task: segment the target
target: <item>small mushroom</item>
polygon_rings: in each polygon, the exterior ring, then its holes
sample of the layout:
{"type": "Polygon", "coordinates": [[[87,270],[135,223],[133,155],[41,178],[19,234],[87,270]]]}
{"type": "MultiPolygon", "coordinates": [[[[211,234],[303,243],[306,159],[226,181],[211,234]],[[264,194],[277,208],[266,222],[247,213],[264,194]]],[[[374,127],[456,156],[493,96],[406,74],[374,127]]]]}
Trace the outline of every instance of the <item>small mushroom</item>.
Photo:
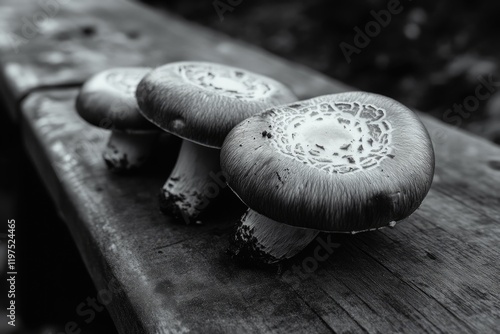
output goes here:
{"type": "Polygon", "coordinates": [[[434,172],[434,154],[431,141],[425,128],[415,113],[401,104],[387,97],[364,92],[352,92],[323,96],[270,109],[251,117],[238,125],[228,134],[221,151],[221,166],[230,187],[250,209],[243,217],[235,238],[236,243],[233,252],[239,258],[244,257],[258,262],[271,263],[290,258],[296,254],[315,238],[319,231],[353,233],[390,226],[406,218],[418,208],[430,188],[434,172]],[[272,134],[270,138],[266,136],[259,136],[263,129],[272,134]]]}
{"type": "Polygon", "coordinates": [[[99,73],[90,78],[82,87],[76,101],[76,109],[80,116],[91,124],[111,130],[111,136],[103,153],[103,157],[109,169],[115,172],[123,172],[138,169],[148,160],[155,142],[160,132],[154,125],[149,122],[140,114],[135,95],[135,91],[139,82],[152,69],[148,68],[114,68],[99,73]]]}
{"type": "Polygon", "coordinates": [[[225,137],[233,127],[244,119],[271,106],[290,102],[297,99],[290,90],[275,80],[241,69],[212,63],[198,62],[176,62],[157,68],[143,79],[137,88],[137,99],[143,116],[165,131],[183,139],[177,162],[174,168],[162,189],[160,196],[160,209],[166,214],[172,214],[178,218],[183,218],[186,223],[195,222],[200,215],[225,185],[225,180],[221,180],[219,159],[220,149],[225,137]]]}

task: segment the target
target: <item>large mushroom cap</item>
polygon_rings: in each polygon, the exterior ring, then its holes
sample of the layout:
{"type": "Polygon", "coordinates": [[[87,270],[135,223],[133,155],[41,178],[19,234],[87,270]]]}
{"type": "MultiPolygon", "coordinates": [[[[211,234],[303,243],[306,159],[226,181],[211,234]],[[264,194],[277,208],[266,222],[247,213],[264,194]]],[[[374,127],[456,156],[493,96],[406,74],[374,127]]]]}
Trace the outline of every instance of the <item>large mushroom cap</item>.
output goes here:
{"type": "Polygon", "coordinates": [[[120,130],[144,130],[157,129],[154,125],[149,122],[140,114],[138,105],[135,97],[135,93],[138,84],[145,75],[152,70],[149,68],[135,67],[137,68],[114,68],[99,73],[90,78],[83,86],[77,99],[76,106],[77,111],[82,118],[93,125],[120,130]]]}
{"type": "Polygon", "coordinates": [[[244,119],[256,113],[264,110],[272,106],[291,102],[296,100],[294,94],[282,84],[270,78],[241,69],[218,64],[202,62],[176,62],[158,68],[143,79],[137,90],[137,98],[143,115],[154,124],[166,131],[183,138],[205,146],[220,148],[226,136],[232,128],[244,119]]]}
{"type": "Polygon", "coordinates": [[[328,231],[351,232],[383,227],[405,218],[418,208],[431,186],[434,170],[434,154],[431,141],[425,128],[418,118],[410,109],[387,97],[363,92],[350,92],[319,97],[269,109],[242,122],[232,130],[225,140],[221,154],[221,167],[227,174],[227,182],[233,190],[250,208],[276,221],[295,226],[328,231]]]}

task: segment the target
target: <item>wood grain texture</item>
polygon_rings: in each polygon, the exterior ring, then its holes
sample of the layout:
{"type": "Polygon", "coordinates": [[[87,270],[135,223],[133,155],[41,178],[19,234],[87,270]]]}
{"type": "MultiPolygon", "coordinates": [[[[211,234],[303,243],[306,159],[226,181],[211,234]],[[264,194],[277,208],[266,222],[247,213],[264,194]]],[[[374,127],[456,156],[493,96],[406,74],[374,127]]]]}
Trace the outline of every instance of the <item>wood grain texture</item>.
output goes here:
{"type": "MultiPolygon", "coordinates": [[[[191,227],[173,224],[158,212],[156,196],[171,165],[168,161],[140,174],[125,178],[107,173],[100,156],[108,134],[88,125],[77,117],[74,108],[76,90],[60,88],[83,80],[96,71],[118,65],[155,65],[183,59],[216,61],[242,67],[271,76],[287,84],[302,98],[348,90],[347,86],[254,48],[170,16],[160,16],[140,6],[127,3],[89,1],[80,3],[70,2],[55,18],[53,27],[29,43],[16,55],[0,44],[1,79],[7,84],[4,94],[16,104],[27,95],[22,107],[22,124],[26,145],[42,177],[70,229],[98,289],[105,289],[114,278],[120,287],[107,306],[121,333],[246,332],[376,333],[405,332],[495,333],[500,325],[499,243],[500,237],[500,149],[494,145],[421,115],[436,147],[436,176],[430,193],[416,213],[395,228],[365,234],[333,236],[339,246],[312,274],[294,273],[296,266],[310,265],[319,243],[314,244],[280,272],[243,268],[232,262],[224,252],[231,224],[244,208],[225,202],[219,203],[203,226],[191,227]],[[96,28],[91,37],[83,33],[88,24],[96,28]],[[38,87],[60,87],[38,92],[38,87]],[[132,41],[126,34],[134,30],[132,41]]],[[[33,12],[38,7],[31,5],[14,5],[11,18],[33,12]]],[[[165,146],[164,156],[175,155],[165,146]]]]}
{"type": "MultiPolygon", "coordinates": [[[[57,205],[71,230],[94,280],[100,289],[114,279],[120,282],[121,290],[108,306],[121,333],[132,333],[139,330],[150,333],[163,332],[277,332],[417,332],[494,333],[499,323],[499,283],[498,244],[500,237],[498,211],[500,171],[490,166],[491,157],[500,156],[499,147],[446,127],[447,138],[443,142],[435,138],[437,165],[436,181],[419,211],[395,228],[351,236],[335,236],[335,241],[341,245],[313,274],[290,274],[293,267],[309,263],[317,245],[312,246],[292,263],[286,265],[281,274],[257,269],[240,268],[225,255],[230,225],[242,213],[220,202],[204,226],[190,227],[174,224],[158,212],[156,195],[168,168],[158,168],[130,177],[120,177],[107,172],[99,154],[105,143],[106,133],[88,125],[78,118],[74,109],[75,90],[57,90],[32,94],[22,106],[27,145],[57,205]]],[[[423,118],[431,133],[440,127],[433,119],[423,118]]]]}

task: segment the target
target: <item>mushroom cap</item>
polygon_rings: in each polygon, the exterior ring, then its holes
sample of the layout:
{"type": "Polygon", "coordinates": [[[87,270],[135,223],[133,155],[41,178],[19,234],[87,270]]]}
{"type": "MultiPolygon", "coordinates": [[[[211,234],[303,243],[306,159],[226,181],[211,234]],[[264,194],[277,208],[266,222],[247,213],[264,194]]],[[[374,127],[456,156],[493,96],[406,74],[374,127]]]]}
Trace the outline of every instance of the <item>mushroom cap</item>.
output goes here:
{"type": "Polygon", "coordinates": [[[386,97],[364,92],[351,92],[323,96],[269,109],[242,122],[231,131],[224,142],[221,153],[221,166],[227,177],[228,185],[250,208],[276,221],[290,225],[327,231],[350,232],[369,230],[388,226],[407,217],[418,208],[430,188],[434,172],[434,151],[426,129],[414,112],[396,101],[386,97]]]}
{"type": "Polygon", "coordinates": [[[282,84],[270,78],[241,69],[213,63],[201,62],[176,62],[157,68],[142,80],[137,89],[137,98],[142,114],[150,121],[167,132],[202,145],[216,148],[220,148],[226,136],[233,127],[246,118],[275,105],[279,105],[297,100],[294,94],[282,84]]]}
{"type": "Polygon", "coordinates": [[[157,128],[149,122],[140,114],[138,105],[135,97],[135,93],[137,86],[140,81],[152,69],[141,67],[130,67],[128,68],[115,68],[103,71],[91,77],[82,87],[76,101],[76,109],[80,116],[88,122],[96,126],[126,131],[131,131],[152,130],[157,128]]]}

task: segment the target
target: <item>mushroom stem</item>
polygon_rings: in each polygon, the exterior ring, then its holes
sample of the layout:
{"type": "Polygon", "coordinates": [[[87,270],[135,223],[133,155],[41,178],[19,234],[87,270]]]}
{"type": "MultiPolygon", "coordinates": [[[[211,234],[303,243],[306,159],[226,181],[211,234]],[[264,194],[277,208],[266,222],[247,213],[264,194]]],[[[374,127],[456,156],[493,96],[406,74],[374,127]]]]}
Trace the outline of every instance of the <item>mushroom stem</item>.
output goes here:
{"type": "Polygon", "coordinates": [[[159,132],[155,131],[127,132],[113,129],[107,145],[103,153],[103,157],[109,169],[114,172],[123,172],[138,169],[148,160],[158,136],[159,132]]]}
{"type": "Polygon", "coordinates": [[[194,223],[198,217],[220,193],[221,189],[226,187],[225,179],[222,175],[219,160],[220,150],[200,145],[187,140],[183,140],[176,164],[174,168],[162,189],[160,196],[160,209],[165,215],[172,214],[177,218],[182,218],[186,224],[194,223]]]}
{"type": "Polygon", "coordinates": [[[231,251],[234,256],[242,260],[247,260],[260,263],[270,264],[291,258],[302,250],[313,241],[320,232],[317,230],[296,227],[280,223],[273,220],[250,209],[242,216],[242,218],[236,232],[235,237],[231,251]]]}

